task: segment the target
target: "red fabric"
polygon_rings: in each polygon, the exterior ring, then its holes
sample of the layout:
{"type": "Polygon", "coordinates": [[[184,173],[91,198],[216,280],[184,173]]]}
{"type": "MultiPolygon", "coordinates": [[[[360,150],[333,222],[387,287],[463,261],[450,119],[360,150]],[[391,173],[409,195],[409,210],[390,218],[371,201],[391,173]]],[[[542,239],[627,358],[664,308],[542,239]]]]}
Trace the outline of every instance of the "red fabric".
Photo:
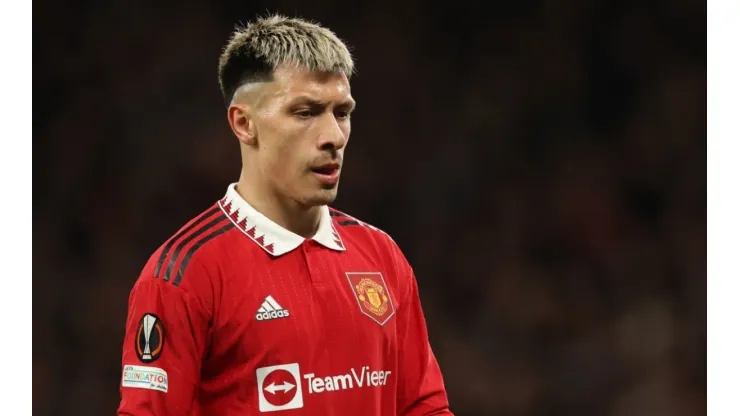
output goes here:
{"type": "MultiPolygon", "coordinates": [[[[395,243],[385,233],[359,223],[342,226],[339,216],[333,222],[346,251],[332,250],[308,239],[300,247],[281,256],[273,257],[235,227],[199,246],[190,259],[178,285],[154,273],[167,244],[153,254],[131,292],[123,353],[123,365],[157,367],[168,374],[168,392],[122,386],[118,415],[254,415],[266,410],[266,406],[290,405],[296,409],[270,412],[274,414],[377,416],[451,414],[440,370],[428,341],[426,327],[413,272],[395,243]],[[151,363],[142,363],[135,352],[136,332],[140,319],[149,312],[162,321],[166,339],[160,357],[151,363]],[[257,320],[257,314],[269,295],[288,316],[265,320],[257,320]],[[261,390],[258,385],[260,373],[263,377],[261,390]],[[285,366],[268,372],[272,366],[285,366]],[[360,285],[363,276],[369,279],[360,285]]],[[[222,226],[217,217],[230,221],[223,213],[211,211],[211,217],[176,238],[164,263],[179,267],[189,249],[210,234],[206,231],[187,242],[173,261],[175,247],[196,233],[203,224],[215,221],[214,230],[222,226]]]]}

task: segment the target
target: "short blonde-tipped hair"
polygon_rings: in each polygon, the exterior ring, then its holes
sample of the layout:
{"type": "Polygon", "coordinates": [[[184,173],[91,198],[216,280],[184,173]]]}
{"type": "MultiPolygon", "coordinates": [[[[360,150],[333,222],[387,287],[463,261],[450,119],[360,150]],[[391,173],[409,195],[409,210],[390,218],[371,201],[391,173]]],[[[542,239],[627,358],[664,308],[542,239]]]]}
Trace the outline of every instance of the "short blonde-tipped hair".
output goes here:
{"type": "Polygon", "coordinates": [[[277,14],[255,20],[245,26],[237,27],[221,55],[218,68],[220,89],[227,106],[231,101],[235,92],[243,85],[250,82],[269,81],[274,70],[282,64],[293,64],[313,71],[330,72],[343,72],[349,79],[354,71],[354,62],[348,47],[330,30],[315,23],[298,18],[290,18],[277,14]]]}

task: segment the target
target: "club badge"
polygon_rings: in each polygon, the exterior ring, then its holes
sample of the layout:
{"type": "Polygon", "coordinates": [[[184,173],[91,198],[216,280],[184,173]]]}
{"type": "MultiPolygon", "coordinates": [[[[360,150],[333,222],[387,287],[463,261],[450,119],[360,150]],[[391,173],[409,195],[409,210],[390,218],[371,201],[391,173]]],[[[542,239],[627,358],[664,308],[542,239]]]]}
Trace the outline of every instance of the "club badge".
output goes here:
{"type": "Polygon", "coordinates": [[[348,272],[346,274],[352,289],[354,295],[362,312],[380,325],[384,325],[393,315],[395,311],[392,299],[381,273],[377,272],[369,273],[358,273],[348,272]]]}

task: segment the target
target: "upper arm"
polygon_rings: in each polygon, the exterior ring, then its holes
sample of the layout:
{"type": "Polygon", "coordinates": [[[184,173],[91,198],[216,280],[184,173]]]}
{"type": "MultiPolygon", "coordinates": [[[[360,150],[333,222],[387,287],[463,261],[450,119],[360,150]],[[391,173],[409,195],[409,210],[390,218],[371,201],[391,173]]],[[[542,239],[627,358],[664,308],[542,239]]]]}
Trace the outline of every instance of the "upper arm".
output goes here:
{"type": "Polygon", "coordinates": [[[128,308],[122,360],[121,400],[118,415],[170,415],[189,414],[199,380],[201,361],[204,355],[211,318],[196,295],[190,293],[182,287],[152,276],[146,267],[130,294],[128,308]]]}
{"type": "Polygon", "coordinates": [[[451,415],[442,374],[429,342],[427,327],[419,294],[417,282],[413,270],[399,248],[394,243],[394,261],[399,281],[399,287],[405,288],[402,292],[398,312],[397,323],[399,338],[398,360],[399,366],[399,379],[397,397],[397,406],[400,415],[427,415],[438,414],[451,415]]]}

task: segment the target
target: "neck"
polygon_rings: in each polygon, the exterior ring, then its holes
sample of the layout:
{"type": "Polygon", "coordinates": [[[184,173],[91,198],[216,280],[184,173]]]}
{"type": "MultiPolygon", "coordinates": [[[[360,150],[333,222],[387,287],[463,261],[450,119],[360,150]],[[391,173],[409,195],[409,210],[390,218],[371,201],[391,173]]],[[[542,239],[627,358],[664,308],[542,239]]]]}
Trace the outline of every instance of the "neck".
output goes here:
{"type": "Polygon", "coordinates": [[[242,171],[240,178],[236,186],[237,193],[254,208],[269,219],[286,229],[305,238],[310,238],[314,236],[318,229],[321,214],[320,207],[303,205],[296,201],[266,190],[254,181],[250,181],[248,176],[242,171]]]}

